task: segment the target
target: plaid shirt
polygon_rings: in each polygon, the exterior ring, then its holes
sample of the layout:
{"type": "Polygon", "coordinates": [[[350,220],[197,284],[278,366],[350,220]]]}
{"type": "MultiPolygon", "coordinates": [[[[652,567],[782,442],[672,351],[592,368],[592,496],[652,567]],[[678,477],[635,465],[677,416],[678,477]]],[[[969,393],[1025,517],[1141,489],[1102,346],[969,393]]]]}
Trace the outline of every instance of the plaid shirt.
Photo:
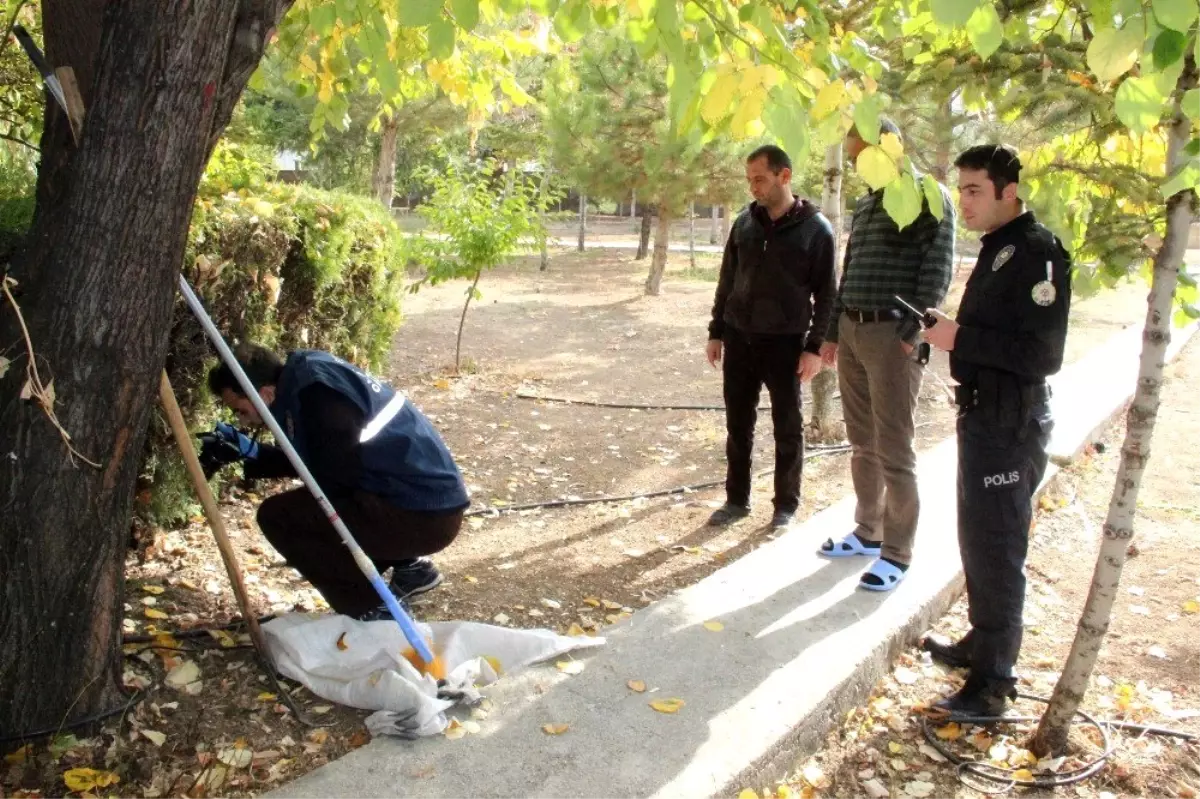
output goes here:
{"type": "MultiPolygon", "coordinates": [[[[854,209],[850,235],[846,250],[842,276],[826,341],[836,343],[838,339],[838,324],[842,311],[847,308],[863,311],[895,310],[894,296],[899,295],[919,309],[937,307],[944,299],[953,276],[956,213],[949,192],[939,184],[943,200],[943,218],[940,223],[925,207],[914,222],[901,232],[883,207],[883,191],[872,192],[859,199],[854,209]]],[[[905,316],[899,327],[901,338],[912,343],[920,330],[917,319],[905,316]]]]}

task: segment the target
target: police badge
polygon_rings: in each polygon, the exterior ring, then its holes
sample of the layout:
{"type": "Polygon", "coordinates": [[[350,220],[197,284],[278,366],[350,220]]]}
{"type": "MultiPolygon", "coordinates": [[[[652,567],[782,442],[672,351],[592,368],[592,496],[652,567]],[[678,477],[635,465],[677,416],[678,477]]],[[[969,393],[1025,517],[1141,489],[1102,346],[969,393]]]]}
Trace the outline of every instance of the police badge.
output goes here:
{"type": "Polygon", "coordinates": [[[1015,246],[1010,244],[1001,249],[994,259],[991,267],[993,272],[997,271],[1007,263],[1015,253],[1015,246]]]}
{"type": "Polygon", "coordinates": [[[1053,266],[1052,261],[1047,260],[1046,265],[1046,279],[1035,284],[1032,290],[1031,295],[1033,300],[1037,305],[1045,307],[1052,305],[1056,298],[1056,290],[1053,284],[1053,266]]]}

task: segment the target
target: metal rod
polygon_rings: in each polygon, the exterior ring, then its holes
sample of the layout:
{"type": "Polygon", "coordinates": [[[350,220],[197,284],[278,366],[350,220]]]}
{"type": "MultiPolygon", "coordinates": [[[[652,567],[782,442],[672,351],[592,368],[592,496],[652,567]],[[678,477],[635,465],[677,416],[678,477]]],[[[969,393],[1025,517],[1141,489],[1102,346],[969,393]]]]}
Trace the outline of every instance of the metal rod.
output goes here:
{"type": "Polygon", "coordinates": [[[360,569],[385,604],[410,645],[428,666],[434,663],[433,653],[410,617],[383,581],[371,559],[364,553],[300,457],[273,415],[252,384],[182,273],[179,278],[180,289],[187,304],[218,351],[221,358],[234,374],[245,395],[249,399],[304,483],[325,513],[360,569]]]}

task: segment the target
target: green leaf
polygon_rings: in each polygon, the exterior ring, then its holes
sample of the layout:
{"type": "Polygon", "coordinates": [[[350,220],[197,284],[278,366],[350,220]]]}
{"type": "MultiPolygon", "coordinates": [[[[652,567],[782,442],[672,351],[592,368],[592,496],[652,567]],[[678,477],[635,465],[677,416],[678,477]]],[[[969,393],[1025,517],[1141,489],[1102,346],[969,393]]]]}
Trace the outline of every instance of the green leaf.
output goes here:
{"type": "Polygon", "coordinates": [[[443,6],[442,0],[399,0],[397,7],[397,18],[401,25],[412,27],[418,27],[428,25],[441,17],[443,6]]]}
{"type": "Polygon", "coordinates": [[[451,0],[451,8],[457,22],[462,29],[468,31],[472,30],[478,23],[480,15],[479,6],[479,0],[451,0]]]}
{"type": "MultiPolygon", "coordinates": [[[[960,26],[966,23],[980,5],[980,0],[931,0],[931,9],[935,21],[944,26],[960,26]]],[[[990,7],[990,0],[987,1],[990,7]]]]}
{"type": "Polygon", "coordinates": [[[922,178],[921,182],[926,204],[934,217],[940,222],[943,218],[945,213],[943,196],[937,181],[932,175],[925,174],[922,178]]]}
{"type": "Polygon", "coordinates": [[[808,128],[810,124],[805,114],[799,93],[793,88],[777,87],[768,101],[763,120],[769,134],[778,140],[780,145],[789,155],[794,164],[801,164],[807,161],[809,149],[809,139],[808,128]]]}
{"type": "Polygon", "coordinates": [[[658,0],[655,11],[655,20],[660,31],[665,34],[678,35],[679,29],[678,8],[675,0],[658,0]]]}
{"type": "Polygon", "coordinates": [[[894,182],[900,173],[893,159],[880,146],[868,146],[859,155],[856,162],[856,171],[873,190],[878,190],[894,182]]]}
{"type": "Polygon", "coordinates": [[[1161,189],[1162,197],[1169,198],[1180,192],[1196,188],[1200,183],[1200,167],[1193,160],[1182,167],[1168,180],[1164,184],[1161,189]]]}
{"type": "Polygon", "coordinates": [[[1200,7],[1195,0],[1153,0],[1153,6],[1154,14],[1159,23],[1178,32],[1186,33],[1200,14],[1200,7]]]}
{"type": "Polygon", "coordinates": [[[315,31],[318,35],[323,37],[328,35],[332,30],[336,22],[337,16],[337,9],[333,3],[327,3],[312,7],[309,13],[309,21],[315,31]]]}
{"type": "Polygon", "coordinates": [[[982,59],[987,59],[1001,46],[1004,37],[1002,23],[994,7],[989,2],[977,9],[966,23],[967,32],[973,47],[982,59]]]}
{"type": "MultiPolygon", "coordinates": [[[[1184,113],[1193,121],[1200,122],[1200,89],[1193,88],[1185,92],[1181,100],[1181,106],[1184,113]]],[[[1193,145],[1200,146],[1200,140],[1194,138],[1189,145],[1190,149],[1193,145]]],[[[1200,153],[1192,152],[1192,156],[1200,153]]]]}
{"type": "Polygon", "coordinates": [[[900,179],[893,182],[884,189],[883,198],[884,209],[896,224],[898,228],[902,230],[916,220],[920,214],[922,206],[920,194],[911,175],[905,173],[900,179]]]}
{"type": "Polygon", "coordinates": [[[447,59],[454,53],[457,28],[453,22],[443,16],[439,16],[428,26],[428,43],[430,56],[436,59],[447,59]]]}
{"type": "Polygon", "coordinates": [[[1116,93],[1115,102],[1115,113],[1124,125],[1137,134],[1155,126],[1161,118],[1165,110],[1165,98],[1159,91],[1152,77],[1132,77],[1123,81],[1116,93]]]}
{"type": "Polygon", "coordinates": [[[880,93],[865,96],[856,106],[854,112],[854,121],[855,127],[862,139],[870,144],[879,144],[879,138],[880,116],[883,110],[884,98],[880,93]]]}
{"type": "Polygon", "coordinates": [[[1121,30],[1109,28],[1097,32],[1088,47],[1086,56],[1087,64],[1101,82],[1107,83],[1124,74],[1135,64],[1142,45],[1142,36],[1137,21],[1133,21],[1121,30]]]}
{"type": "Polygon", "coordinates": [[[1187,39],[1186,35],[1175,30],[1165,29],[1156,37],[1153,48],[1153,58],[1155,69],[1162,70],[1176,63],[1181,59],[1186,48],[1187,39]]]}

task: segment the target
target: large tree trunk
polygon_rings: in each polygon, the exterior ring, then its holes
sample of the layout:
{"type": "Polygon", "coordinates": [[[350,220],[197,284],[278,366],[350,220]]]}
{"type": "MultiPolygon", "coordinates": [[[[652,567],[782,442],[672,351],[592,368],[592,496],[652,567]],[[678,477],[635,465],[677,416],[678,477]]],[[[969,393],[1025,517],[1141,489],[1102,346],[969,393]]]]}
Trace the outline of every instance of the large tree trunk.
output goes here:
{"type": "Polygon", "coordinates": [[[718,205],[714,203],[711,209],[711,218],[710,245],[716,245],[719,243],[720,229],[720,209],[718,205]]]}
{"type": "Polygon", "coordinates": [[[394,196],[399,120],[394,112],[385,116],[381,122],[379,154],[372,180],[372,195],[390,210],[394,196]]]}
{"type": "Polygon", "coordinates": [[[635,256],[635,260],[642,260],[646,258],[649,252],[649,246],[652,227],[653,208],[649,203],[643,204],[638,247],[635,256]]]}
{"type": "MultiPolygon", "coordinates": [[[[813,439],[824,442],[840,441],[843,435],[842,424],[837,415],[834,397],[838,383],[836,371],[824,367],[812,381],[812,401],[811,424],[813,439]]],[[[834,247],[835,283],[838,279],[840,244],[842,225],[842,146],[840,142],[829,147],[826,152],[822,199],[822,210],[829,219],[834,230],[834,247]]]]}
{"type": "Polygon", "coordinates": [[[582,192],[579,196],[579,215],[578,238],[578,243],[577,247],[579,252],[584,252],[585,248],[587,221],[587,195],[582,192]]]}
{"type": "MultiPolygon", "coordinates": [[[[1114,490],[1103,529],[1103,537],[1088,595],[1071,649],[1047,709],[1029,747],[1039,755],[1062,752],[1066,747],[1069,728],[1083,699],[1109,625],[1129,544],[1133,536],[1139,489],[1150,455],[1150,447],[1159,405],[1165,353],[1170,340],[1174,296],[1197,201],[1196,192],[1190,189],[1175,194],[1166,201],[1166,237],[1155,258],[1136,391],[1127,415],[1127,426],[1114,490]]],[[[1197,85],[1197,64],[1189,54],[1177,86],[1174,112],[1168,135],[1167,175],[1184,165],[1190,126],[1179,101],[1185,91],[1197,85]]]]}
{"type": "Polygon", "coordinates": [[[653,253],[650,271],[645,286],[645,294],[653,296],[660,295],[662,281],[666,266],[670,234],[671,216],[667,208],[661,205],[658,208],[658,222],[655,234],[653,253]]]}
{"type": "Polygon", "coordinates": [[[945,101],[939,106],[937,115],[935,165],[933,171],[934,177],[941,183],[945,184],[949,176],[953,135],[951,98],[947,97],[945,101]]]}
{"type": "Polygon", "coordinates": [[[695,207],[694,202],[689,202],[689,262],[691,271],[696,269],[696,250],[695,207]]]}
{"type": "Polygon", "coordinates": [[[15,308],[0,299],[0,349],[15,358],[0,384],[0,604],[0,736],[55,729],[119,707],[124,545],[128,531],[131,499],[149,417],[166,354],[174,296],[196,189],[205,163],[288,0],[192,0],[188,3],[107,3],[102,0],[45,3],[46,50],[81,76],[86,113],[80,147],[74,150],[64,116],[48,103],[36,218],[25,252],[12,267],[41,379],[53,383],[56,415],[78,451],[101,465],[98,469],[71,462],[60,432],[37,404],[19,399],[28,362],[15,308]],[[103,17],[99,37],[77,23],[103,17]]]}

